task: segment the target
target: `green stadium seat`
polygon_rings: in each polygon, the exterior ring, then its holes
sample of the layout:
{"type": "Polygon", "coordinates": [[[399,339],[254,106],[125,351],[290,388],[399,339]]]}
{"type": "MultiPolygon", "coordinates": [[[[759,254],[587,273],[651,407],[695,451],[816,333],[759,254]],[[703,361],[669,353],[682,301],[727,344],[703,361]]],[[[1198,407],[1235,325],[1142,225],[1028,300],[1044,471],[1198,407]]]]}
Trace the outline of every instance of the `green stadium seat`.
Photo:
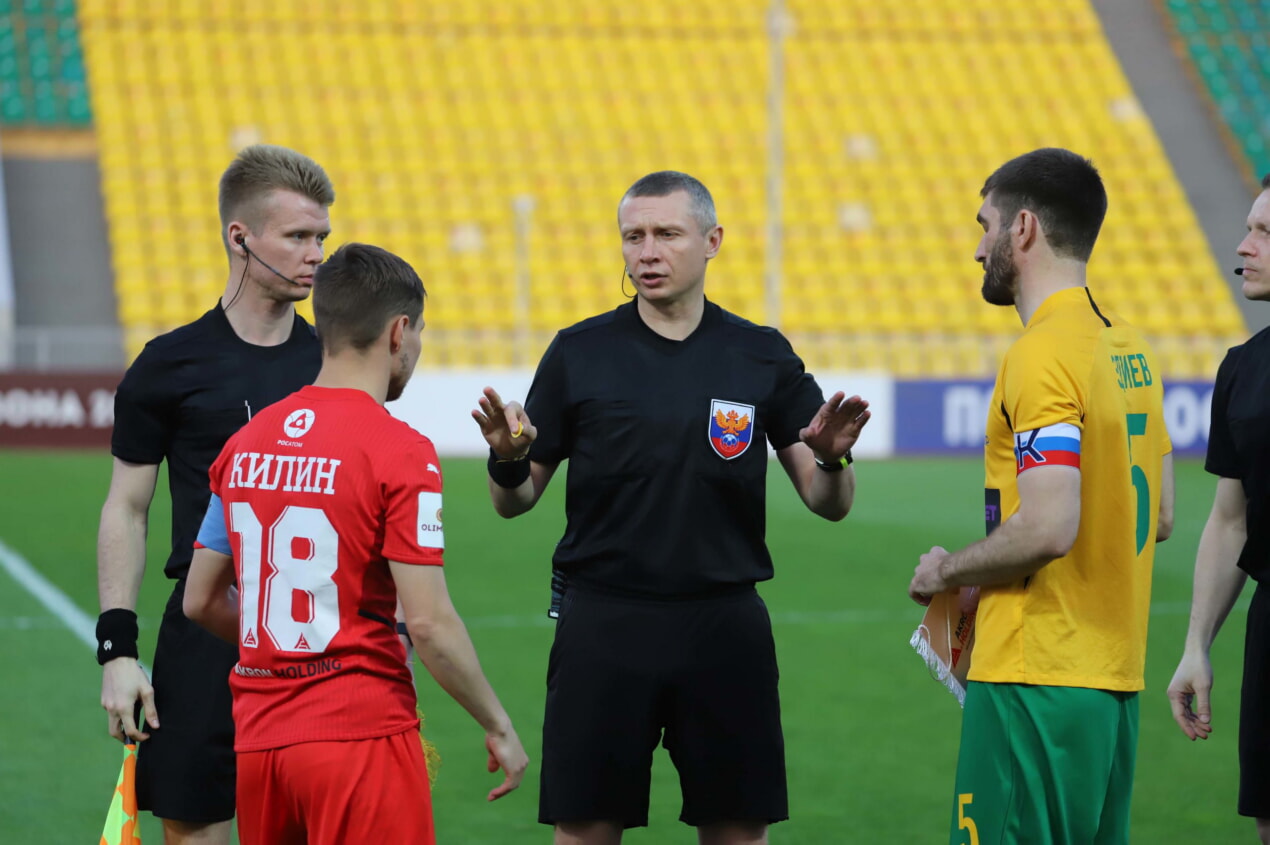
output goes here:
{"type": "Polygon", "coordinates": [[[53,124],[59,122],[62,116],[59,99],[54,85],[50,80],[40,79],[33,82],[34,104],[34,115],[37,121],[42,124],[53,124]]]}
{"type": "Polygon", "coordinates": [[[11,81],[17,83],[7,88],[0,104],[0,126],[33,125],[50,127],[67,126],[87,126],[91,124],[84,63],[79,44],[76,3],[71,0],[0,0],[0,81],[11,81]]]}
{"type": "Polygon", "coordinates": [[[19,83],[12,80],[0,80],[0,115],[6,123],[20,123],[28,117],[27,104],[19,83]]]}
{"type": "Polygon", "coordinates": [[[67,110],[66,117],[69,123],[76,126],[87,126],[91,124],[91,111],[89,107],[89,98],[83,82],[75,81],[66,83],[64,89],[66,93],[65,97],[67,110]]]}
{"type": "Polygon", "coordinates": [[[1165,7],[1219,113],[1243,149],[1255,176],[1270,171],[1270,157],[1265,153],[1270,142],[1270,130],[1263,118],[1270,106],[1270,3],[1265,0],[1167,0],[1165,7]]]}

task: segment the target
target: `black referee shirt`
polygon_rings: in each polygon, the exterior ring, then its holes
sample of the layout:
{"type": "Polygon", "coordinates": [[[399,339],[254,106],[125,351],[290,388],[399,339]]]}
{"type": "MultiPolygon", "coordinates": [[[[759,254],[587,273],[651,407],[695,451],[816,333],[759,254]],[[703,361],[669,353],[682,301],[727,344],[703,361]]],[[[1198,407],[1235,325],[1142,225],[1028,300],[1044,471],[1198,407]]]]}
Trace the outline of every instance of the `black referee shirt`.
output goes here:
{"type": "Polygon", "coordinates": [[[320,344],[308,323],[297,314],[289,340],[275,347],[250,345],[235,333],[219,303],[197,320],[150,341],[127,371],[116,392],[111,454],[122,460],[140,464],[158,464],[167,459],[172,510],[171,553],[164,569],[169,578],[183,578],[191,560],[195,538],[210,499],[208,470],[226,442],[252,415],[315,380],[321,361],[320,344]]]}
{"type": "Polygon", "coordinates": [[[668,597],[705,595],[772,578],[772,562],[765,544],[765,479],[768,462],[767,442],[777,449],[793,444],[823,402],[822,391],[779,331],[754,325],[707,301],[701,325],[684,341],[668,340],[644,325],[633,302],[560,331],[543,357],[526,400],[526,410],[540,432],[530,451],[531,459],[551,465],[567,459],[566,530],[554,553],[554,565],[570,573],[572,583],[626,594],[668,597]]]}
{"type": "Polygon", "coordinates": [[[1246,520],[1247,538],[1238,565],[1260,582],[1270,576],[1270,329],[1264,329],[1242,346],[1231,348],[1218,371],[1211,409],[1211,421],[1206,466],[1207,471],[1221,477],[1240,480],[1247,500],[1246,520]]]}

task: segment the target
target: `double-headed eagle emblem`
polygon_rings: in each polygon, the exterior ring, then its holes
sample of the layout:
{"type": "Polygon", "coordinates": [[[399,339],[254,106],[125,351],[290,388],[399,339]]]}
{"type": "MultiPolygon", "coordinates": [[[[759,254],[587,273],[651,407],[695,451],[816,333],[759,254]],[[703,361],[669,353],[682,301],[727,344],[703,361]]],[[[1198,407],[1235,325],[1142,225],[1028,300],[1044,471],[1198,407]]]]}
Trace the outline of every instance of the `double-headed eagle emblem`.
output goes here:
{"type": "Polygon", "coordinates": [[[735,410],[729,410],[726,414],[721,410],[715,410],[715,422],[725,435],[737,436],[750,426],[750,418],[748,414],[742,415],[735,410]]]}

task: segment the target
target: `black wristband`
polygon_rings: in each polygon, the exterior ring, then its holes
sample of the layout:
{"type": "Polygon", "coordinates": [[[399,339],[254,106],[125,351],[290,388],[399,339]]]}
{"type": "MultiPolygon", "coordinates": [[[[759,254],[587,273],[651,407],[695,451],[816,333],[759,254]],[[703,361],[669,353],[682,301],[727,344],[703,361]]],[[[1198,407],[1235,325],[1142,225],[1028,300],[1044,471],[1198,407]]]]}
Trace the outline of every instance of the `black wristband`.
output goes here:
{"type": "Polygon", "coordinates": [[[500,487],[511,489],[521,486],[530,476],[530,462],[527,454],[515,459],[501,459],[491,448],[487,464],[488,476],[500,487]]]}
{"type": "Polygon", "coordinates": [[[118,657],[138,657],[137,641],[138,637],[137,615],[134,611],[118,608],[101,613],[96,624],[96,636],[98,641],[97,662],[102,665],[118,657]]]}

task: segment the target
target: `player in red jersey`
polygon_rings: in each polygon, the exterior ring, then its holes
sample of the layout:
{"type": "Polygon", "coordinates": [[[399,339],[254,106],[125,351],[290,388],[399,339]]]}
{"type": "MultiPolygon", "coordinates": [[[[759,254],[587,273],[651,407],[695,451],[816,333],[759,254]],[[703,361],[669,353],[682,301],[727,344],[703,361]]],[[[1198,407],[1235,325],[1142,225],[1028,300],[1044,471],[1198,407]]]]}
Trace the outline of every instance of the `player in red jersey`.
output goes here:
{"type": "Polygon", "coordinates": [[[474,648],[449,598],[443,574],[442,475],[432,442],[386,412],[383,403],[401,395],[420,354],[424,289],[418,276],[402,259],[373,246],[347,243],[316,271],[313,305],[324,358],[316,382],[266,409],[230,439],[209,473],[213,495],[189,575],[183,607],[189,617],[240,648],[231,679],[239,770],[237,792],[242,843],[435,842],[427,775],[417,730],[416,697],[405,653],[393,621],[398,596],[419,655],[434,677],[485,729],[490,771],[505,770],[504,782],[488,794],[491,801],[518,787],[528,760],[508,716],[482,673],[474,648]]]}

